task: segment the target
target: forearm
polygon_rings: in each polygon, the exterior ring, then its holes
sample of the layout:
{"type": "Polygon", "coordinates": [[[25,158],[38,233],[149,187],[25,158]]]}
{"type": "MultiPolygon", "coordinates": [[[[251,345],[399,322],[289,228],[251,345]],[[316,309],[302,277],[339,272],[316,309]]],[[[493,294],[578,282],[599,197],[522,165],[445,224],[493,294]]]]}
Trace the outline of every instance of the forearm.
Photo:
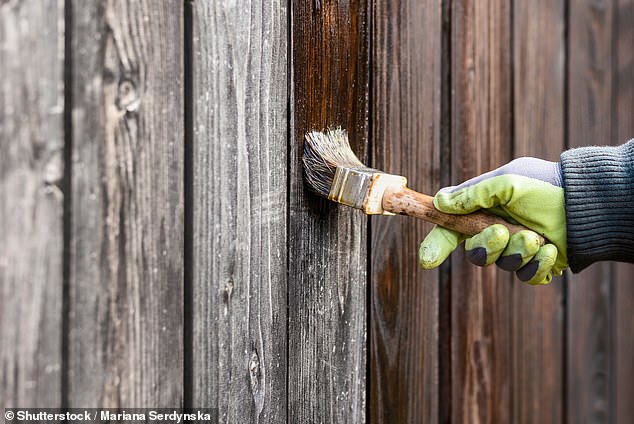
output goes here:
{"type": "Polygon", "coordinates": [[[605,260],[628,262],[634,262],[634,140],[617,147],[589,147],[569,150],[561,154],[561,163],[565,193],[568,256],[570,268],[576,273],[595,262],[605,260]]]}

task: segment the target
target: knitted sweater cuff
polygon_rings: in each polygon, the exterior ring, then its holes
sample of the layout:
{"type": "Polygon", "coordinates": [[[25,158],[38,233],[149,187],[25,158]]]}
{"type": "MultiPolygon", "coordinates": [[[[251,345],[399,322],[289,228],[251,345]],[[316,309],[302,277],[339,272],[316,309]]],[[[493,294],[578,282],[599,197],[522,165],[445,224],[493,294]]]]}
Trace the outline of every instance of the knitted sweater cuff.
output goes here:
{"type": "Polygon", "coordinates": [[[633,170],[634,160],[634,140],[617,147],[588,147],[569,150],[562,153],[561,162],[565,194],[566,208],[568,258],[570,267],[573,272],[578,272],[595,262],[605,260],[634,262],[634,174],[633,170]]]}

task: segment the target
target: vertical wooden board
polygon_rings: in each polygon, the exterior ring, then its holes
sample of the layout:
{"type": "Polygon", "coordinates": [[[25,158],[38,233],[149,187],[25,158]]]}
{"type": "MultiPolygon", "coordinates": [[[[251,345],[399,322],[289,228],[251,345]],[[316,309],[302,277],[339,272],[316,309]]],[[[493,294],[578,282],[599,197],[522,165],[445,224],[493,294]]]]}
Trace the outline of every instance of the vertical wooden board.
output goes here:
{"type": "Polygon", "coordinates": [[[569,423],[586,422],[611,422],[611,409],[613,405],[611,385],[613,377],[610,371],[614,354],[612,327],[611,300],[612,266],[608,263],[594,265],[578,275],[572,275],[569,279],[568,304],[567,393],[567,415],[569,423]]]}
{"type": "Polygon", "coordinates": [[[61,370],[62,358],[61,337],[62,323],[63,235],[63,197],[60,187],[64,172],[63,161],[64,142],[63,111],[64,1],[11,1],[0,4],[0,149],[0,311],[0,404],[4,407],[60,407],[61,370]]]}
{"type": "MultiPolygon", "coordinates": [[[[615,381],[616,422],[621,423],[630,422],[634,414],[634,264],[617,264],[614,277],[615,285],[615,332],[616,356],[614,365],[616,382],[615,381]]],[[[618,0],[616,9],[614,26],[617,30],[614,44],[616,65],[614,78],[615,94],[615,114],[616,119],[614,123],[615,141],[620,144],[634,137],[634,49],[634,0],[618,0]]]]}
{"type": "MultiPolygon", "coordinates": [[[[451,106],[452,182],[456,183],[506,163],[511,157],[511,50],[510,25],[511,11],[510,4],[505,1],[482,2],[474,0],[459,0],[452,4],[451,39],[451,106]]],[[[462,249],[452,257],[450,305],[451,309],[450,370],[451,397],[448,401],[450,417],[442,417],[452,422],[510,422],[511,331],[510,290],[511,278],[509,274],[491,267],[485,269],[477,267],[466,260],[462,249]]]]}
{"type": "Polygon", "coordinates": [[[192,266],[193,343],[192,352],[192,405],[218,408],[220,422],[261,423],[286,422],[286,390],[287,202],[287,11],[286,2],[254,0],[245,2],[192,2],[193,117],[192,266]]]}
{"type": "Polygon", "coordinates": [[[72,145],[72,216],[69,297],[68,398],[70,406],[137,407],[179,407],[182,403],[183,361],[183,130],[183,6],[181,2],[161,2],[116,0],[104,1],[72,1],[72,145]]]}
{"type": "Polygon", "coordinates": [[[514,24],[513,28],[514,78],[514,156],[533,156],[552,161],[559,161],[560,154],[564,148],[565,92],[565,36],[566,20],[564,0],[514,0],[513,7],[514,24]]]}
{"type": "MultiPolygon", "coordinates": [[[[423,271],[418,264],[418,245],[432,227],[414,219],[405,217],[372,217],[371,223],[370,362],[369,390],[370,398],[370,422],[433,423],[438,422],[438,329],[439,287],[437,271],[423,271]]],[[[440,1],[420,2],[413,1],[397,2],[378,0],[373,6],[372,53],[372,166],[392,173],[408,176],[410,187],[432,194],[440,187],[440,135],[442,11],[440,1]]]]}
{"type": "MultiPolygon", "coordinates": [[[[597,263],[577,275],[571,275],[569,280],[568,303],[567,414],[569,422],[610,422],[613,418],[614,399],[612,370],[615,353],[613,335],[613,265],[608,263],[597,263]]],[[[612,125],[613,117],[612,103],[613,89],[613,1],[597,2],[587,0],[570,2],[569,41],[569,96],[568,100],[569,120],[569,147],[589,145],[603,145],[613,143],[612,125]]]]}
{"type": "MultiPolygon", "coordinates": [[[[515,0],[513,4],[514,100],[514,156],[534,156],[553,161],[559,161],[559,155],[564,149],[565,127],[565,28],[566,24],[565,5],[563,0],[515,0]]],[[[564,323],[564,278],[556,277],[550,285],[534,287],[514,279],[512,287],[512,341],[513,345],[512,368],[512,423],[528,423],[561,422],[563,418],[565,366],[564,323]]]]}
{"type": "Polygon", "coordinates": [[[634,272],[632,264],[617,264],[614,275],[615,287],[615,344],[616,356],[614,365],[615,379],[614,391],[615,395],[615,423],[629,423],[634,415],[634,383],[632,379],[634,372],[634,272]]]}
{"type": "Polygon", "coordinates": [[[341,126],[348,130],[354,149],[364,161],[368,134],[368,7],[365,0],[342,1],[334,0],[309,2],[297,0],[292,2],[291,95],[289,256],[288,321],[289,346],[288,397],[288,422],[365,422],[366,322],[366,268],[367,218],[359,211],[333,204],[310,193],[304,185],[301,161],[304,134],[309,130],[319,130],[329,126],[341,126]]]}

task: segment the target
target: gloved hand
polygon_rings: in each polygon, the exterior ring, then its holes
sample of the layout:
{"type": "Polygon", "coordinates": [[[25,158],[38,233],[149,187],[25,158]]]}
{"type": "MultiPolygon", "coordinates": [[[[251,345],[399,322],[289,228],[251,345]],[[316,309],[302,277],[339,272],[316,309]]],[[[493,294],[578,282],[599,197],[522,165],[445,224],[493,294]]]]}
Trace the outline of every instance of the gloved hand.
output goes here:
{"type": "Polygon", "coordinates": [[[564,192],[560,164],[533,158],[519,158],[497,169],[469,180],[457,186],[443,188],[435,195],[434,204],[439,211],[454,214],[466,214],[482,208],[502,217],[512,223],[519,223],[532,230],[521,231],[511,236],[505,226],[498,224],[491,226],[471,238],[459,233],[436,225],[421,244],[419,251],[419,262],[423,268],[430,269],[439,266],[464,239],[467,258],[476,265],[483,266],[495,263],[504,270],[515,271],[519,279],[530,284],[548,284],[554,275],[560,275],[568,267],[566,252],[566,222],[564,192]],[[540,247],[537,233],[542,234],[550,243],[540,247]]]}

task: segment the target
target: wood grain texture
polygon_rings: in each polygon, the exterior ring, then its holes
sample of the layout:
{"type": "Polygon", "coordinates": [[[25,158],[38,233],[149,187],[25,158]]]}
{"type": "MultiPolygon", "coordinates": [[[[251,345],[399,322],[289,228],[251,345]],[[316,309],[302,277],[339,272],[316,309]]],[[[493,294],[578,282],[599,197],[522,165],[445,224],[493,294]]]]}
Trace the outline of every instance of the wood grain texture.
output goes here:
{"type": "MultiPolygon", "coordinates": [[[[570,275],[568,298],[568,323],[567,398],[569,422],[584,422],[601,423],[614,421],[614,361],[615,357],[614,328],[614,265],[609,263],[596,263],[578,275],[570,275]]],[[[569,40],[569,96],[568,100],[569,116],[569,147],[614,144],[612,129],[613,121],[613,67],[614,1],[595,1],[574,1],[570,5],[569,40]]]]}
{"type": "MultiPolygon", "coordinates": [[[[423,271],[418,264],[418,245],[432,226],[418,220],[405,217],[371,217],[371,232],[369,372],[369,423],[434,423],[438,421],[439,408],[438,333],[439,293],[438,271],[423,271]]],[[[411,0],[400,2],[377,0],[373,4],[372,43],[372,167],[408,177],[409,185],[424,192],[433,193],[440,187],[441,159],[440,121],[441,87],[441,1],[420,2],[411,0]]]]}
{"type": "MultiPolygon", "coordinates": [[[[634,264],[616,264],[614,276],[615,286],[615,343],[616,357],[614,362],[615,376],[615,422],[620,423],[630,422],[634,416],[634,264]]],[[[615,64],[613,83],[615,87],[615,106],[613,128],[616,143],[622,143],[634,137],[634,48],[634,0],[618,0],[616,4],[614,26],[616,30],[613,42],[615,64]]]]}
{"type": "Polygon", "coordinates": [[[353,148],[362,161],[366,159],[368,128],[368,3],[363,0],[342,1],[334,0],[308,2],[299,0],[292,2],[291,55],[292,73],[290,151],[289,279],[288,290],[288,362],[288,421],[293,423],[334,422],[365,423],[367,218],[360,212],[318,198],[305,189],[301,159],[304,134],[309,130],[320,130],[329,126],[341,126],[348,130],[353,148]]]}
{"type": "Polygon", "coordinates": [[[62,328],[63,252],[63,196],[62,192],[64,135],[63,126],[63,98],[64,14],[63,1],[4,1],[0,5],[0,149],[0,404],[4,407],[59,407],[61,403],[62,328]]]}
{"type": "Polygon", "coordinates": [[[183,402],[183,195],[183,7],[181,2],[124,1],[82,1],[72,2],[72,152],[72,213],[69,296],[69,406],[146,407],[179,407],[183,402]]]}
{"type": "MultiPolygon", "coordinates": [[[[524,225],[510,223],[501,217],[481,211],[476,211],[464,215],[446,214],[436,209],[433,203],[433,196],[420,193],[409,188],[396,186],[386,188],[382,200],[382,206],[385,211],[417,218],[436,224],[448,229],[454,230],[466,235],[475,236],[492,225],[499,224],[506,226],[511,235],[528,229],[524,225]]],[[[544,245],[545,239],[538,234],[539,245],[544,245]]]]}
{"type": "MultiPolygon", "coordinates": [[[[452,183],[457,183],[508,162],[511,153],[510,144],[512,119],[511,33],[511,6],[509,2],[499,0],[484,2],[473,0],[460,0],[452,3],[451,42],[451,155],[452,183]]],[[[450,306],[451,310],[450,363],[450,417],[441,417],[447,421],[461,423],[510,422],[511,378],[511,275],[491,267],[485,269],[474,266],[466,260],[462,249],[453,255],[451,265],[450,306]]]]}
{"type": "Polygon", "coordinates": [[[616,357],[614,362],[616,377],[614,393],[616,406],[615,415],[617,423],[628,423],[634,415],[634,382],[631,377],[634,373],[634,312],[634,270],[631,264],[616,264],[614,276],[615,284],[616,313],[615,322],[615,343],[616,357]]]}
{"type": "MultiPolygon", "coordinates": [[[[566,24],[565,5],[563,0],[515,0],[513,4],[514,25],[513,30],[514,76],[514,156],[532,156],[559,162],[559,155],[565,148],[565,30],[566,24]]],[[[565,320],[564,299],[565,289],[563,277],[555,277],[549,286],[534,287],[515,280],[512,289],[512,341],[513,345],[512,368],[512,423],[559,423],[564,419],[565,355],[565,320]]]]}
{"type": "Polygon", "coordinates": [[[193,291],[192,406],[217,407],[221,423],[286,423],[286,393],[287,214],[287,9],[284,1],[253,0],[244,2],[192,2],[192,41],[194,114],[193,119],[193,244],[192,259],[193,291]]]}
{"type": "Polygon", "coordinates": [[[632,379],[634,372],[634,272],[632,264],[617,264],[614,275],[615,285],[615,326],[616,357],[614,363],[616,377],[614,394],[615,410],[615,423],[629,423],[634,415],[634,383],[632,379]]]}

